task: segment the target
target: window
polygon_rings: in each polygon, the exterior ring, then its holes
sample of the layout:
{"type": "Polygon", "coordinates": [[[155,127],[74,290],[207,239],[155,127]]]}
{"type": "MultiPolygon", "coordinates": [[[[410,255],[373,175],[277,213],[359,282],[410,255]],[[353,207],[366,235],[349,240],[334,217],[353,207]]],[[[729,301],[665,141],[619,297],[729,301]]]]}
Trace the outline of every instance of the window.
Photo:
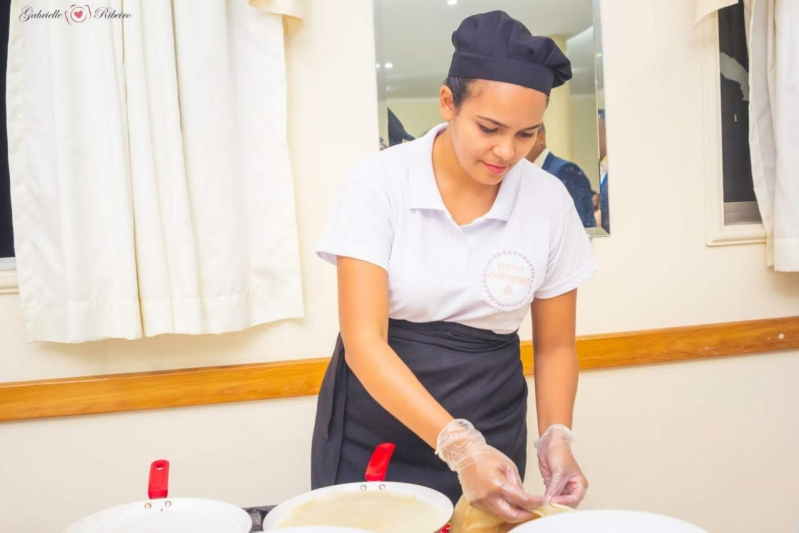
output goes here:
{"type": "Polygon", "coordinates": [[[720,83],[721,99],[721,126],[724,216],[724,224],[728,225],[756,223],[761,221],[754,191],[748,138],[749,134],[749,93],[748,70],[749,66],[743,1],[739,0],[738,4],[719,10],[718,15],[720,83]]]}
{"type": "Polygon", "coordinates": [[[1,124],[0,129],[0,270],[13,262],[7,258],[14,258],[14,248],[11,211],[9,170],[8,163],[8,148],[5,95],[6,87],[6,70],[8,46],[10,2],[2,2],[3,6],[0,10],[0,41],[2,57],[2,65],[0,65],[0,90],[2,94],[2,102],[0,120],[1,124]]]}

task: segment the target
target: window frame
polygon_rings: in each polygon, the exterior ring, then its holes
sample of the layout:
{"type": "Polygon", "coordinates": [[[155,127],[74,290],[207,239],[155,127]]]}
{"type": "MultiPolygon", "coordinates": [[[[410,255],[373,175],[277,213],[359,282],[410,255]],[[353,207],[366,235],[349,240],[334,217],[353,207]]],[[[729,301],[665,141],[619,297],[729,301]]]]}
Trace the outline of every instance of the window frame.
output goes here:
{"type": "MultiPolygon", "coordinates": [[[[18,281],[16,267],[16,257],[0,257],[0,294],[14,293],[18,292],[18,281]]],[[[10,17],[11,6],[9,6],[9,18],[2,17],[6,25],[6,30],[9,31],[8,25],[10,17]]],[[[6,38],[8,38],[8,33],[6,33],[6,38]]],[[[12,232],[13,230],[13,220],[12,222],[12,232]]],[[[2,97],[6,97],[4,93],[2,97]]]]}
{"type": "Polygon", "coordinates": [[[718,14],[714,12],[703,19],[698,25],[699,41],[702,53],[700,58],[701,70],[703,130],[703,172],[706,182],[706,246],[719,246],[766,243],[766,233],[762,222],[725,223],[725,207],[729,211],[724,202],[724,186],[721,119],[720,48],[718,22],[718,14]]]}
{"type": "Polygon", "coordinates": [[[0,294],[5,294],[16,293],[19,291],[16,267],[16,262],[15,258],[2,258],[0,261],[0,294]],[[4,264],[6,259],[7,260],[11,260],[7,262],[13,265],[9,268],[4,264]]]}

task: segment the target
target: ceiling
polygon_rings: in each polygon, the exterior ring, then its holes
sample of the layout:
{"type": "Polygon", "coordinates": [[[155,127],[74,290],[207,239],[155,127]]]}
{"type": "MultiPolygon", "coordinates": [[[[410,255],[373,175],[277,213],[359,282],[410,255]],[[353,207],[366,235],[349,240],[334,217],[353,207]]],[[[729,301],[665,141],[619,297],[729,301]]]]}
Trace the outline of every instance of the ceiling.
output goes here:
{"type": "MultiPolygon", "coordinates": [[[[503,10],[526,25],[533,35],[560,35],[568,39],[584,32],[593,24],[592,0],[483,0],[459,0],[455,6],[448,5],[447,0],[374,0],[377,19],[381,22],[377,30],[378,44],[378,62],[385,78],[388,98],[418,98],[435,97],[446,75],[454,48],[451,42],[451,35],[463,19],[473,14],[498,9],[503,10]],[[385,69],[385,63],[391,63],[392,69],[385,69]]],[[[592,70],[586,79],[575,79],[572,83],[573,89],[593,91],[593,39],[584,35],[582,39],[574,39],[569,47],[569,55],[575,59],[580,58],[581,63],[574,62],[575,71],[585,59],[592,70]]]]}

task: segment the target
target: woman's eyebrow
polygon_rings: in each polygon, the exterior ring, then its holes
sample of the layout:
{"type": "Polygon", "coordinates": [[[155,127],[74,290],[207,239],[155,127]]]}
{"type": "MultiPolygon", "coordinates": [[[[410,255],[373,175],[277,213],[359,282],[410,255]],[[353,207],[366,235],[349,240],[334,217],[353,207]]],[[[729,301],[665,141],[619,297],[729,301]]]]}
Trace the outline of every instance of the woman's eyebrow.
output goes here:
{"type": "MultiPolygon", "coordinates": [[[[481,116],[477,116],[477,118],[487,121],[499,127],[503,128],[507,128],[509,127],[500,122],[490,118],[481,116]]],[[[519,131],[524,131],[538,128],[542,125],[541,124],[537,124],[523,129],[519,131]]]]}

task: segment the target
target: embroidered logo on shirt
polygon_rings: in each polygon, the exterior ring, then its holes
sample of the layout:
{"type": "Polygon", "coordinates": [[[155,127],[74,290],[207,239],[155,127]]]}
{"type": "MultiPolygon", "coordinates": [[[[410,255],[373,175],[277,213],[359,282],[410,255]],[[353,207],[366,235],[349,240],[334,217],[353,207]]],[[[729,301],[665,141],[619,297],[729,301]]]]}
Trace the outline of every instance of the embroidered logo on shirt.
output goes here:
{"type": "Polygon", "coordinates": [[[533,291],[534,269],[531,261],[521,253],[511,250],[505,250],[497,253],[488,260],[483,271],[483,286],[486,296],[495,306],[507,309],[517,308],[527,302],[533,291]]]}

